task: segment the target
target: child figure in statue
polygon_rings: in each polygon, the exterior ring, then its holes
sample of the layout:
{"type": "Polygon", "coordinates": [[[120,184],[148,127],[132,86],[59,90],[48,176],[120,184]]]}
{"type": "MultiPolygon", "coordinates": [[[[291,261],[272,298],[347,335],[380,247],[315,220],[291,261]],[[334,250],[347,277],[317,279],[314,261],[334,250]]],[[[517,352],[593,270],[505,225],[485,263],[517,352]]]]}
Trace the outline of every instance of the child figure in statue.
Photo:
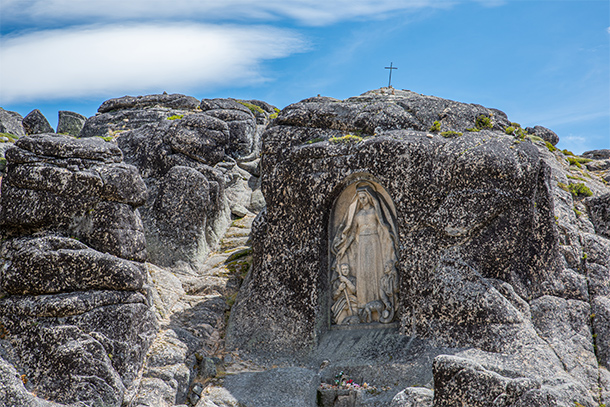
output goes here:
{"type": "Polygon", "coordinates": [[[380,293],[381,299],[386,309],[381,313],[380,322],[384,323],[388,323],[393,320],[398,303],[396,296],[398,292],[398,277],[394,261],[387,261],[384,266],[384,274],[381,278],[380,283],[380,293]]]}
{"type": "Polygon", "coordinates": [[[344,263],[337,266],[337,278],[334,280],[333,285],[332,297],[334,302],[331,308],[333,315],[334,322],[337,324],[341,324],[347,318],[357,314],[356,279],[349,275],[350,269],[348,264],[344,263]]]}

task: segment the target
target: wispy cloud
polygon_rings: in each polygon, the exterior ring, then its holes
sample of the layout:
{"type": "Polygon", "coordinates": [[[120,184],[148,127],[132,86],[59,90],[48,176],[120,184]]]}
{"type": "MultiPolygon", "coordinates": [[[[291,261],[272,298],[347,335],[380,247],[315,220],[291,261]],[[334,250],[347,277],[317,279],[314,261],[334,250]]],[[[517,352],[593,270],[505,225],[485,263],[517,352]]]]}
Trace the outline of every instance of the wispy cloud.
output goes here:
{"type": "MultiPolygon", "coordinates": [[[[362,18],[371,19],[378,18],[397,11],[412,10],[431,7],[442,8],[454,4],[457,0],[407,0],[403,1],[389,0],[271,0],[263,1],[251,0],[194,1],[190,0],[111,0],[98,1],[77,0],[3,0],[3,20],[12,21],[47,22],[52,21],[61,22],[94,21],[98,22],[135,20],[139,21],[153,19],[193,19],[206,22],[248,20],[269,21],[284,18],[295,20],[302,24],[314,26],[326,25],[339,21],[362,18]]],[[[497,2],[497,0],[478,0],[485,1],[497,2]]]]}
{"type": "Polygon", "coordinates": [[[230,84],[247,84],[265,80],[260,65],[264,60],[283,57],[305,50],[307,46],[300,36],[292,31],[261,26],[247,27],[192,24],[165,24],[117,25],[36,32],[5,39],[0,50],[0,104],[37,98],[50,99],[88,95],[110,95],[157,90],[160,86],[175,91],[189,87],[214,87],[230,84]]]}

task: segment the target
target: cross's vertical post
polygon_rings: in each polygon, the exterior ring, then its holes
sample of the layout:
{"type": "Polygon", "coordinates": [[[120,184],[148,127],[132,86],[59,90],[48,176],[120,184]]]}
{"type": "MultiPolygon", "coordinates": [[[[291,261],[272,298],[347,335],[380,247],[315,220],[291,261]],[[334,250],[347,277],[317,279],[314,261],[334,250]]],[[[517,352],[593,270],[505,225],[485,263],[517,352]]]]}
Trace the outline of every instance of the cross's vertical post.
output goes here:
{"type": "Polygon", "coordinates": [[[397,67],[393,67],[393,62],[391,62],[390,67],[385,67],[385,69],[389,69],[390,70],[389,75],[389,82],[388,87],[391,87],[391,82],[392,70],[397,69],[398,69],[397,67]]]}

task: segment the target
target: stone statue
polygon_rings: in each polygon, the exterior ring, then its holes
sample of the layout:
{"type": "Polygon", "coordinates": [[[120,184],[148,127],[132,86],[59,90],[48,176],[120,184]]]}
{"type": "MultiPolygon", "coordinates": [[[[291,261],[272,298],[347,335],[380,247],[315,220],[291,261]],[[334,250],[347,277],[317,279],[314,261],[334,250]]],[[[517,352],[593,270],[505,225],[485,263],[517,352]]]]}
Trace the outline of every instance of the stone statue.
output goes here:
{"type": "Polygon", "coordinates": [[[349,265],[345,263],[337,267],[338,271],[337,276],[333,282],[333,291],[332,295],[334,302],[331,308],[332,309],[334,322],[338,324],[344,323],[345,320],[357,314],[356,284],[355,285],[356,279],[349,275],[349,265]]]}
{"type": "Polygon", "coordinates": [[[398,292],[398,278],[395,266],[395,262],[389,261],[385,263],[384,274],[380,281],[380,290],[381,300],[383,303],[385,308],[381,314],[380,318],[380,322],[385,323],[390,322],[393,320],[398,304],[396,296],[398,292]]]}
{"type": "Polygon", "coordinates": [[[332,242],[331,252],[335,255],[335,264],[348,264],[354,278],[356,286],[355,292],[358,311],[361,315],[366,305],[374,301],[382,301],[385,307],[384,311],[374,310],[374,316],[368,316],[365,322],[380,321],[383,314],[387,311],[387,316],[393,318],[396,301],[393,288],[389,288],[393,295],[386,295],[387,303],[382,300],[382,280],[385,276],[384,269],[386,263],[396,263],[396,249],[397,235],[389,205],[370,182],[361,182],[356,187],[356,192],[337,230],[332,242]]]}

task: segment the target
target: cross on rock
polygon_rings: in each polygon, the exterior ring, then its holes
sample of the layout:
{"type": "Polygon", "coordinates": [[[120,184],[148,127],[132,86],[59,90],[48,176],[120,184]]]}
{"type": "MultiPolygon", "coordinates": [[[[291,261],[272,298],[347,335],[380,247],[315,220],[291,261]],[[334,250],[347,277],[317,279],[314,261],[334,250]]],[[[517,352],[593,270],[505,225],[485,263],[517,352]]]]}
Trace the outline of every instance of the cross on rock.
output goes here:
{"type": "Polygon", "coordinates": [[[390,67],[385,67],[385,69],[389,69],[390,70],[389,75],[389,82],[388,86],[390,89],[391,85],[391,82],[392,70],[397,69],[398,69],[397,67],[393,67],[393,62],[391,62],[390,67]]]}

